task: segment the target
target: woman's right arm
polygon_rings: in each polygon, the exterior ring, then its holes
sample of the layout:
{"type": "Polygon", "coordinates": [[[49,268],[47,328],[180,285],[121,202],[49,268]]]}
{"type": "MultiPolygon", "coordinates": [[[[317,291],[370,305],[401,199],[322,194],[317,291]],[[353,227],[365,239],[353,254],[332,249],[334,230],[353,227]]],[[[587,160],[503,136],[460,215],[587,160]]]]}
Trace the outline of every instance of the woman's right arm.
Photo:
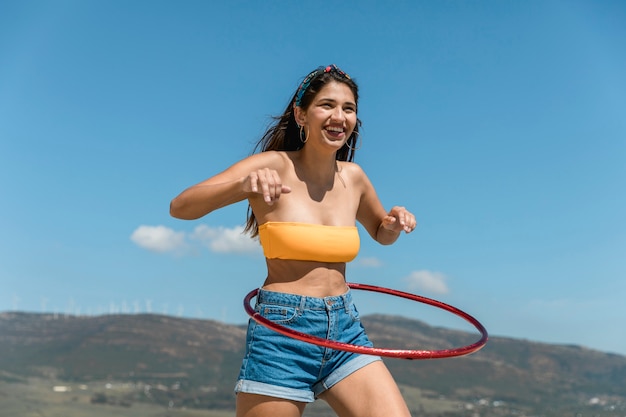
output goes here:
{"type": "Polygon", "coordinates": [[[266,204],[271,204],[280,197],[280,193],[290,193],[290,188],[283,185],[277,171],[283,159],[276,152],[264,152],[253,155],[235,164],[224,171],[202,182],[188,188],[172,200],[170,204],[170,214],[174,217],[187,220],[197,219],[219,208],[241,201],[254,195],[262,196],[266,204]]]}

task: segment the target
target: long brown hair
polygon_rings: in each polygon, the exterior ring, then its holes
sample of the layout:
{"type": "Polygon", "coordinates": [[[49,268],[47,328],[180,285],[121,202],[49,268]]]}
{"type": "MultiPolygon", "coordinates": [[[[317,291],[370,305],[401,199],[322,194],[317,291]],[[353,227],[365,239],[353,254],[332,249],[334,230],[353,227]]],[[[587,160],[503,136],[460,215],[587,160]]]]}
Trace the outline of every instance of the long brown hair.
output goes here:
{"type": "MultiPolygon", "coordinates": [[[[330,82],[337,82],[346,84],[351,90],[358,108],[358,87],[355,81],[337,67],[333,65],[325,68],[321,67],[311,73],[305,78],[291,99],[282,115],[273,117],[273,122],[265,132],[254,148],[253,153],[269,151],[296,151],[302,149],[304,144],[300,137],[300,129],[295,119],[294,110],[297,101],[302,109],[308,109],[316,95],[330,82]]],[[[344,161],[353,161],[358,137],[361,120],[357,118],[357,122],[351,135],[342,148],[337,151],[335,160],[344,161]]],[[[254,237],[258,235],[258,224],[250,206],[248,206],[246,225],[244,231],[254,237]]]]}

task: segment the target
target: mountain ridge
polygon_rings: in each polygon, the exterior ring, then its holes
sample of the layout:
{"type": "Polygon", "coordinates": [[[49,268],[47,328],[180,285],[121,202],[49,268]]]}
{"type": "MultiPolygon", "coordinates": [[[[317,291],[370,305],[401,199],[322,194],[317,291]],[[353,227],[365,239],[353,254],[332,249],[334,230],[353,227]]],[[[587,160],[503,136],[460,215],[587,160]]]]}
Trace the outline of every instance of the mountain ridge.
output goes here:
{"type": "MultiPolygon", "coordinates": [[[[234,405],[232,390],[245,348],[245,326],[225,324],[218,321],[184,318],[153,314],[129,314],[93,316],[72,316],[37,313],[5,312],[0,314],[0,381],[23,381],[33,377],[84,383],[97,380],[126,381],[148,385],[179,388],[163,391],[157,401],[174,401],[187,407],[229,409],[234,405]]],[[[476,353],[458,358],[411,361],[384,358],[387,365],[400,385],[406,389],[418,389],[435,397],[443,397],[457,401],[474,401],[486,399],[508,405],[493,411],[516,410],[537,414],[546,410],[574,411],[587,407],[594,398],[626,409],[626,356],[603,352],[576,345],[557,345],[490,335],[487,345],[476,353]]],[[[361,318],[375,346],[399,349],[449,349],[475,342],[480,335],[456,330],[432,327],[420,321],[399,316],[372,315],[361,318]]]]}

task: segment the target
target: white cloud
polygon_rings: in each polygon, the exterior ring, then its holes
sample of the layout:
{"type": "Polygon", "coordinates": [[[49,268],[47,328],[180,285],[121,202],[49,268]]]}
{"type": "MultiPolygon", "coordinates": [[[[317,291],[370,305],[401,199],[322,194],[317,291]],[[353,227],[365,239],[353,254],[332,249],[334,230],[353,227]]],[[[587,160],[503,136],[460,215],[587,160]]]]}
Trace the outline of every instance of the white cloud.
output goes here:
{"type": "Polygon", "coordinates": [[[143,248],[151,251],[160,253],[177,251],[185,247],[185,236],[184,232],[177,232],[164,226],[151,226],[141,225],[132,234],[130,238],[134,243],[143,248]]]}
{"type": "Polygon", "coordinates": [[[204,225],[199,225],[194,230],[190,237],[191,239],[199,241],[204,245],[208,247],[211,251],[219,253],[255,253],[260,252],[261,248],[257,241],[244,234],[242,226],[236,226],[233,228],[228,228],[222,227],[214,228],[204,225]]]}
{"type": "Polygon", "coordinates": [[[446,276],[442,273],[424,270],[414,271],[404,279],[410,291],[426,292],[436,294],[448,294],[449,289],[446,283],[446,276]]]}
{"type": "Polygon", "coordinates": [[[134,243],[143,248],[154,252],[184,254],[197,254],[199,248],[204,248],[216,253],[228,253],[249,254],[262,253],[258,241],[251,238],[243,233],[243,227],[237,226],[230,228],[221,227],[213,228],[206,225],[199,225],[191,232],[176,231],[164,226],[148,226],[142,225],[133,232],[130,238],[134,243]]]}
{"type": "Polygon", "coordinates": [[[382,263],[378,258],[374,257],[368,257],[360,258],[360,257],[356,259],[356,264],[359,266],[373,268],[382,266],[382,263]]]}

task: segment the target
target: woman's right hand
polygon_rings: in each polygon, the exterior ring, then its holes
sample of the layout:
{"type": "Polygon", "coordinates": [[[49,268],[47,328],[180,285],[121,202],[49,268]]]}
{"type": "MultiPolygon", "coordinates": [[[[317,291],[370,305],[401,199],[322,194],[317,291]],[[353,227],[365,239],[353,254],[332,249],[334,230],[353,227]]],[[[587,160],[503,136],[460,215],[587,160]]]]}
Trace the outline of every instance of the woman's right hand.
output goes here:
{"type": "Polygon", "coordinates": [[[291,192],[291,188],[289,186],[283,185],[280,176],[276,170],[266,168],[253,171],[244,179],[243,188],[244,192],[248,193],[259,194],[263,195],[263,200],[269,205],[271,205],[280,198],[281,194],[291,192]]]}

